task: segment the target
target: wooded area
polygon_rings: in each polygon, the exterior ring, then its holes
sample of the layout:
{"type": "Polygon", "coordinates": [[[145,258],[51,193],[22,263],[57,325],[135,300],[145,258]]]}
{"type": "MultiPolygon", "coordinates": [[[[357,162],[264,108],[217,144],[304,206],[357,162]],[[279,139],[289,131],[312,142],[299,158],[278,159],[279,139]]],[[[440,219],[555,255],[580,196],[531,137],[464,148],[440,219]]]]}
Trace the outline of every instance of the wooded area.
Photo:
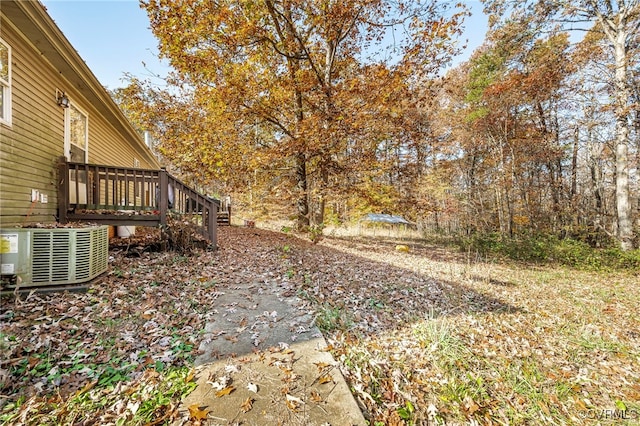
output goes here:
{"type": "Polygon", "coordinates": [[[300,228],[348,222],[370,212],[399,213],[418,223],[434,215],[458,222],[463,233],[498,234],[511,237],[541,233],[577,239],[598,247],[617,243],[624,251],[636,247],[639,226],[638,167],[640,156],[640,5],[638,1],[484,0],[490,26],[484,44],[465,62],[444,72],[461,47],[460,34],[468,12],[463,4],[440,1],[425,2],[365,0],[312,2],[273,0],[254,2],[223,1],[198,3],[151,0],[144,2],[162,55],[176,69],[164,86],[132,77],[129,85],[115,94],[133,121],[154,134],[160,150],[187,181],[216,192],[232,194],[239,209],[256,215],[294,219],[300,228]]]}
{"type": "MultiPolygon", "coordinates": [[[[481,425],[636,424],[640,416],[640,294],[638,290],[640,215],[640,0],[483,0],[491,24],[483,45],[465,62],[447,69],[459,50],[466,5],[436,0],[213,0],[209,1],[143,0],[162,55],[176,70],[161,82],[130,77],[128,86],[112,93],[139,131],[149,131],[169,171],[68,163],[59,165],[62,219],[96,219],[95,210],[112,210],[112,219],[166,224],[110,241],[109,272],[95,279],[86,292],[18,292],[4,295],[0,307],[0,346],[5,358],[0,365],[0,423],[8,425],[111,424],[256,424],[243,419],[277,413],[279,424],[306,425],[310,409],[341,412],[328,402],[342,376],[369,425],[477,424],[481,425]],[[234,216],[287,221],[277,232],[248,226],[221,226],[216,252],[187,243],[164,251],[168,204],[214,232],[214,200],[197,194],[192,187],[219,198],[230,222],[227,194],[233,199],[234,216]],[[516,253],[515,262],[486,256],[479,250],[459,250],[444,243],[455,239],[404,238],[394,227],[400,223],[408,233],[432,228],[516,253]],[[381,235],[359,237],[322,233],[324,225],[351,223],[364,216],[381,235]],[[334,363],[311,363],[302,356],[300,335],[321,336],[329,346],[313,346],[313,352],[330,351],[334,363]],[[200,356],[226,364],[218,373],[200,368],[200,356]],[[278,370],[278,379],[253,369],[258,363],[278,370]],[[317,380],[293,373],[293,363],[317,376],[317,380]],[[541,254],[552,263],[532,266],[525,262],[541,254]],[[294,224],[309,231],[312,242],[291,231],[294,224]],[[545,241],[563,243],[549,257],[545,241]],[[230,373],[251,376],[248,387],[230,373]],[[204,392],[185,405],[198,387],[204,392]]],[[[171,231],[191,244],[191,225],[181,220],[171,231]]]]}

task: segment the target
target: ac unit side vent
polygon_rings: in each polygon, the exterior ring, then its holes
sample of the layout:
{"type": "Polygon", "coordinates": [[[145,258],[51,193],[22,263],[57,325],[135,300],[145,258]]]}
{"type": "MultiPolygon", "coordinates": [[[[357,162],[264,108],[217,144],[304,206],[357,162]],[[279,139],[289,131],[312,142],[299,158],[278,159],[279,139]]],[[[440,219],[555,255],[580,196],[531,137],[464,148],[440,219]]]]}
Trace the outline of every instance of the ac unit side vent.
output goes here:
{"type": "Polygon", "coordinates": [[[106,271],[108,266],[108,226],[74,229],[70,228],[32,230],[32,285],[54,285],[79,283],[88,281],[106,271]]]}
{"type": "Polygon", "coordinates": [[[90,259],[90,276],[96,276],[107,270],[108,266],[108,247],[109,243],[108,232],[92,232],[91,237],[91,253],[93,253],[90,259]]]}
{"type": "Polygon", "coordinates": [[[86,280],[90,275],[91,243],[91,235],[88,233],[83,233],[81,234],[77,234],[76,248],[75,263],[75,279],[80,280],[86,280]]]}

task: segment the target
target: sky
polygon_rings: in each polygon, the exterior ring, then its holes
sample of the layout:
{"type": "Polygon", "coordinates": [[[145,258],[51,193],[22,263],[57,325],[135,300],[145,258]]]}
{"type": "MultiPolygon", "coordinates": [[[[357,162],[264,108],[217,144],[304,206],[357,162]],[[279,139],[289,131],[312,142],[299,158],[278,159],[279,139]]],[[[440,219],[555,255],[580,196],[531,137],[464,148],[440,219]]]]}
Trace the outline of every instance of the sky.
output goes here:
{"type": "MultiPolygon", "coordinates": [[[[140,78],[148,78],[155,74],[166,75],[169,69],[167,61],[159,61],[158,56],[157,42],[152,33],[146,12],[140,8],[138,0],[41,0],[49,14],[101,83],[109,89],[113,89],[127,85],[123,80],[125,72],[140,78]]],[[[482,7],[480,1],[466,1],[472,8],[473,15],[466,20],[467,30],[463,38],[469,40],[465,57],[459,58],[457,62],[461,61],[483,42],[487,23],[486,17],[481,13],[482,7]]]]}
{"type": "Polygon", "coordinates": [[[122,80],[126,72],[141,78],[151,77],[152,73],[164,75],[169,69],[167,62],[158,60],[157,41],[152,34],[146,12],[140,8],[137,0],[41,0],[48,13],[100,82],[110,90],[127,85],[122,80]]]}

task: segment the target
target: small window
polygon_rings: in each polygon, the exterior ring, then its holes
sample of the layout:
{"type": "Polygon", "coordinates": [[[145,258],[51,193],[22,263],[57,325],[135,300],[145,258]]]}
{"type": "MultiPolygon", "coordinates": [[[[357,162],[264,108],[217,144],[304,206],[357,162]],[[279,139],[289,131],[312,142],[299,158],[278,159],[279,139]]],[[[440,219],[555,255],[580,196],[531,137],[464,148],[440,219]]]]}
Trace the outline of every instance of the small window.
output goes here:
{"type": "Polygon", "coordinates": [[[80,110],[72,102],[69,107],[65,109],[65,140],[66,156],[70,162],[75,162],[86,163],[88,158],[88,118],[87,114],[80,110]]]}
{"type": "Polygon", "coordinates": [[[0,122],[7,125],[11,125],[11,48],[4,40],[0,39],[0,122]]]}

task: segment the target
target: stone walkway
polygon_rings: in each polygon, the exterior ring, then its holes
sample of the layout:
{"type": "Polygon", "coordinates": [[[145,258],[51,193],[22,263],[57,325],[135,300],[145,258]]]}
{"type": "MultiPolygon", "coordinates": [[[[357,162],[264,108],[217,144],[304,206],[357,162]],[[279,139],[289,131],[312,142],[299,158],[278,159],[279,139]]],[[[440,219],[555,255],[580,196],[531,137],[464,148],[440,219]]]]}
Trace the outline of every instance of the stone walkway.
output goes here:
{"type": "Polygon", "coordinates": [[[197,388],[183,402],[180,409],[184,417],[202,417],[202,425],[321,425],[326,426],[367,425],[365,420],[327,347],[325,340],[313,323],[314,319],[299,302],[292,287],[286,281],[256,282],[228,287],[218,295],[217,312],[206,326],[204,338],[200,348],[201,355],[196,359],[197,371],[197,388]]]}

